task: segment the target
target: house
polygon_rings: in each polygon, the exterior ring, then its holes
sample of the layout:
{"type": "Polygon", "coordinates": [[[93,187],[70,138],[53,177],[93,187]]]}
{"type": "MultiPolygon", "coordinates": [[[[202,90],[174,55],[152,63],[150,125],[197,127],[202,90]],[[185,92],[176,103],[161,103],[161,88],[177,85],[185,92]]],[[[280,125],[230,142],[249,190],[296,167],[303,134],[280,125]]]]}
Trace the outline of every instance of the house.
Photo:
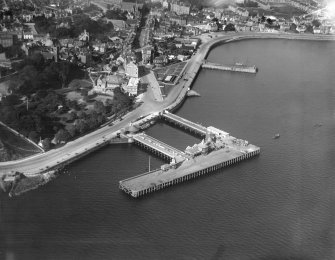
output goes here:
{"type": "Polygon", "coordinates": [[[120,10],[121,9],[123,11],[127,11],[131,13],[137,13],[139,9],[142,9],[143,5],[143,4],[134,3],[130,2],[121,2],[120,10]]]}
{"type": "Polygon", "coordinates": [[[16,35],[6,32],[0,32],[0,43],[4,48],[13,46],[14,43],[17,38],[16,36],[15,38],[16,35]]]}
{"type": "Polygon", "coordinates": [[[168,60],[166,55],[162,55],[157,57],[153,60],[154,65],[159,66],[165,66],[167,64],[168,60]]]}
{"type": "Polygon", "coordinates": [[[188,59],[188,56],[186,55],[178,55],[177,58],[178,60],[183,62],[184,61],[188,59]]]}
{"type": "Polygon", "coordinates": [[[129,25],[123,20],[114,19],[110,19],[104,18],[104,20],[108,23],[112,23],[115,30],[123,30],[129,27],[129,25]]]}
{"type": "Polygon", "coordinates": [[[130,78],[128,84],[124,87],[124,91],[130,95],[133,96],[137,95],[138,92],[139,80],[138,78],[130,78]]]}
{"type": "Polygon", "coordinates": [[[182,15],[184,14],[189,15],[190,13],[191,5],[189,4],[178,1],[173,1],[175,2],[172,2],[170,7],[170,11],[174,12],[178,15],[182,15]]]}
{"type": "Polygon", "coordinates": [[[93,47],[94,50],[101,53],[105,53],[107,49],[107,45],[105,43],[95,42],[92,47],[93,47]]]}
{"type": "Polygon", "coordinates": [[[98,93],[109,95],[113,95],[114,91],[114,89],[121,86],[123,82],[122,78],[120,76],[116,75],[109,75],[105,77],[105,76],[100,75],[93,89],[93,92],[98,93]]]}
{"type": "Polygon", "coordinates": [[[86,41],[84,42],[89,41],[90,37],[89,33],[88,33],[85,29],[83,33],[79,35],[79,40],[82,41],[86,41]]]}
{"type": "Polygon", "coordinates": [[[316,34],[321,34],[321,28],[319,27],[315,27],[314,25],[313,29],[313,33],[316,34]]]}
{"type": "Polygon", "coordinates": [[[34,36],[32,32],[28,31],[24,31],[23,33],[23,37],[21,37],[25,40],[33,40],[34,38],[34,36]]]}
{"type": "Polygon", "coordinates": [[[151,62],[152,53],[152,49],[150,47],[142,49],[142,60],[143,64],[146,64],[151,62]]]}
{"type": "Polygon", "coordinates": [[[79,54],[79,59],[81,63],[89,65],[90,64],[92,59],[91,54],[87,52],[84,52],[79,54]]]}

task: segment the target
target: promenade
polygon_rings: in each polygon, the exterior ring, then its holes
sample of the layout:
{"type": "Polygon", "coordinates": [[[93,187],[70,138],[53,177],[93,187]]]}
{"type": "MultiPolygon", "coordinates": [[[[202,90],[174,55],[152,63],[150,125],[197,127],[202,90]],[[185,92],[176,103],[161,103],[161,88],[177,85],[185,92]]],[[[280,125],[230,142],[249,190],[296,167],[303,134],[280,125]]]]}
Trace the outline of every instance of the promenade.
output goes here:
{"type": "Polygon", "coordinates": [[[14,171],[19,171],[28,176],[32,176],[64,164],[70,163],[84,155],[99,148],[104,144],[108,144],[108,141],[116,136],[121,130],[140,117],[148,115],[152,113],[158,113],[166,109],[172,111],[180,106],[186,98],[188,89],[191,87],[199,72],[203,62],[212,48],[222,43],[247,39],[265,39],[269,38],[274,39],[311,40],[335,40],[335,36],[320,36],[296,34],[276,34],[254,33],[217,33],[214,38],[209,39],[208,42],[203,42],[196,54],[189,60],[185,68],[184,74],[180,81],[163,101],[154,100],[150,95],[143,96],[143,104],[139,107],[127,114],[124,119],[116,123],[112,126],[105,126],[100,128],[95,131],[68,143],[62,147],[40,154],[20,160],[0,163],[0,175],[14,171]]]}

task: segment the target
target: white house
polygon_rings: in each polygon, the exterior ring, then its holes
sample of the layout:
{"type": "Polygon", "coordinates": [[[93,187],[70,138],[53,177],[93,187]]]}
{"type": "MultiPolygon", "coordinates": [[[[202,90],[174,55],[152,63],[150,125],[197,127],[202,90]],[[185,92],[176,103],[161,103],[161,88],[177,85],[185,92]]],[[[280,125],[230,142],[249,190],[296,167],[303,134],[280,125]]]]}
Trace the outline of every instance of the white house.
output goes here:
{"type": "Polygon", "coordinates": [[[130,78],[129,82],[128,83],[124,88],[125,92],[126,92],[130,95],[137,95],[138,91],[139,79],[137,78],[130,78]]]}

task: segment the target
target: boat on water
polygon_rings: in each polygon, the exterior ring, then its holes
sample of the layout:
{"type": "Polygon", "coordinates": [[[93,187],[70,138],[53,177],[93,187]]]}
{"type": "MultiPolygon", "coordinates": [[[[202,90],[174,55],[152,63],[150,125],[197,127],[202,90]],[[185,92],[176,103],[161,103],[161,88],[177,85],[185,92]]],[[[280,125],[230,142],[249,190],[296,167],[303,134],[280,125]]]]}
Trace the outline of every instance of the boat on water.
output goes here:
{"type": "Polygon", "coordinates": [[[274,135],[273,139],[278,139],[280,136],[280,134],[278,133],[274,135]]]}

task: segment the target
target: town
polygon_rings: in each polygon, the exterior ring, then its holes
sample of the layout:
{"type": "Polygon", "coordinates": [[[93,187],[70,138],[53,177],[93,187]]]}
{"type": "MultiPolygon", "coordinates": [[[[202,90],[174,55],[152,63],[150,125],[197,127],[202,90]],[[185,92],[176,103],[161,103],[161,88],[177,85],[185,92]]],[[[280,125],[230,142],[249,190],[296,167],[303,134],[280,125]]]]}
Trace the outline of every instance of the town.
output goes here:
{"type": "MultiPolygon", "coordinates": [[[[40,154],[52,150],[59,154],[52,167],[71,161],[108,142],[110,138],[118,137],[133,125],[134,120],[142,130],[152,122],[141,125],[137,123],[153,120],[152,115],[158,115],[161,111],[179,106],[201,67],[207,66],[205,58],[213,43],[205,45],[220,35],[230,37],[256,34],[260,35],[298,35],[302,37],[310,35],[333,35],[335,28],[332,5],[320,4],[314,1],[282,0],[274,1],[239,1],[234,4],[204,6],[202,1],[197,2],[160,0],[127,2],[122,0],[62,1],[2,1],[0,43],[0,123],[0,162],[12,161],[40,154]],[[75,140],[79,142],[70,144],[74,147],[63,151],[74,151],[62,154],[60,148],[75,140]],[[98,141],[91,137],[92,147],[83,141],[90,139],[89,135],[94,135],[98,141]],[[60,158],[66,154],[69,158],[60,158]]],[[[50,167],[48,162],[44,161],[41,168],[30,169],[32,174],[48,171],[50,167]]],[[[215,64],[215,66],[234,71],[239,71],[237,63],[226,65],[215,64]]],[[[243,70],[255,73],[258,69],[254,66],[243,70]]]]}

